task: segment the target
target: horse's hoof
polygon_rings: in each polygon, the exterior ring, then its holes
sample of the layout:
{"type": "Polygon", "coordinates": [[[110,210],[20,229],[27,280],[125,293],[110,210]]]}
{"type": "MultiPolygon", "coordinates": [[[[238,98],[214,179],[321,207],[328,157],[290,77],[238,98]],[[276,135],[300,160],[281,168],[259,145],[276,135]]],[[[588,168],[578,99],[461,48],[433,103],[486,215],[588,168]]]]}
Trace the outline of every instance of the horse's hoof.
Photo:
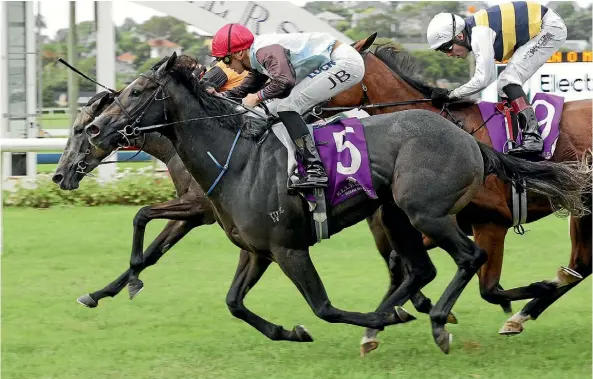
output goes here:
{"type": "Polygon", "coordinates": [[[402,307],[395,307],[395,312],[398,317],[401,321],[401,323],[406,323],[415,320],[417,318],[408,312],[402,307]]]}
{"type": "Polygon", "coordinates": [[[300,342],[313,342],[313,339],[308,330],[302,325],[298,325],[293,328],[293,332],[296,334],[299,339],[300,342]]]}
{"type": "Polygon", "coordinates": [[[561,266],[557,273],[557,275],[559,279],[559,286],[557,287],[562,287],[579,281],[583,279],[582,275],[581,275],[577,272],[574,270],[564,266],[561,266]]]}
{"type": "Polygon", "coordinates": [[[458,320],[454,312],[450,312],[447,318],[447,323],[452,324],[458,324],[458,320]]]}
{"type": "Polygon", "coordinates": [[[140,279],[136,279],[134,280],[129,282],[128,285],[129,296],[130,300],[133,300],[143,289],[143,283],[140,279]]]}
{"type": "Polygon", "coordinates": [[[450,350],[450,346],[451,344],[453,339],[453,335],[443,328],[441,332],[437,332],[437,335],[433,334],[435,342],[440,349],[443,353],[448,354],[450,350]]]}
{"type": "Polygon", "coordinates": [[[366,354],[370,353],[372,351],[377,349],[379,344],[379,340],[375,337],[368,337],[364,336],[361,341],[360,350],[360,354],[361,358],[364,358],[366,354]]]}
{"type": "Polygon", "coordinates": [[[506,321],[502,328],[498,332],[500,335],[511,336],[519,334],[524,330],[523,324],[515,321],[506,321]]]}
{"type": "Polygon", "coordinates": [[[85,294],[76,299],[78,303],[88,308],[94,308],[98,306],[98,303],[89,295],[91,294],[85,294]]]}

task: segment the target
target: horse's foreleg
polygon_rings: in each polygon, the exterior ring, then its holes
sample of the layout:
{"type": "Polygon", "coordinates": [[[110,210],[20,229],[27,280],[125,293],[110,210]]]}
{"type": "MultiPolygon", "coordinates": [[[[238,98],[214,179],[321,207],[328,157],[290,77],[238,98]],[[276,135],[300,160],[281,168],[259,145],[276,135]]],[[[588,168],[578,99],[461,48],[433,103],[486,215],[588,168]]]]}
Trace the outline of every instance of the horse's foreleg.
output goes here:
{"type": "Polygon", "coordinates": [[[207,223],[211,223],[215,220],[210,220],[211,216],[205,206],[194,199],[193,193],[187,193],[183,196],[164,203],[144,207],[139,210],[134,218],[134,231],[132,249],[130,261],[130,271],[128,285],[130,300],[142,289],[143,283],[137,278],[144,267],[143,248],[144,233],[147,223],[154,219],[165,219],[183,221],[189,221],[197,226],[207,223]]]}
{"type": "MultiPolygon", "coordinates": [[[[590,215],[582,218],[577,218],[571,217],[570,222],[570,232],[572,243],[571,256],[568,268],[575,273],[569,277],[574,278],[581,276],[579,280],[565,279],[568,283],[555,289],[552,293],[532,300],[524,306],[524,308],[506,321],[499,333],[505,335],[514,335],[523,332],[523,323],[529,320],[534,320],[551,305],[557,300],[581,282],[592,273],[592,236],[591,232],[592,228],[592,218],[590,215]]],[[[558,281],[563,274],[559,274],[553,281],[558,281]]],[[[558,272],[566,272],[562,270],[558,272]]]]}
{"type": "Polygon", "coordinates": [[[482,298],[491,303],[495,304],[499,304],[504,307],[505,302],[543,297],[551,295],[559,288],[580,280],[580,275],[567,268],[561,268],[558,272],[556,278],[532,283],[528,285],[504,290],[500,287],[499,282],[502,265],[504,250],[504,240],[507,231],[506,227],[494,224],[482,224],[478,225],[473,225],[474,229],[475,240],[478,245],[486,250],[488,254],[488,261],[481,269],[479,273],[480,279],[480,290],[482,298]]]}
{"type": "MultiPolygon", "coordinates": [[[[172,247],[188,233],[192,229],[197,225],[184,221],[169,221],[163,230],[151,244],[147,249],[143,257],[143,268],[153,265],[172,247]]],[[[78,298],[78,302],[88,307],[95,308],[98,304],[99,300],[108,297],[114,297],[127,285],[131,269],[129,268],[115,280],[100,290],[82,296],[78,298]]]]}
{"type": "Polygon", "coordinates": [[[270,259],[242,250],[241,250],[237,269],[230,288],[227,295],[226,302],[229,309],[232,315],[246,322],[270,339],[275,341],[282,340],[302,342],[311,342],[313,340],[303,326],[295,326],[292,331],[288,331],[281,326],[272,323],[255,314],[244,306],[244,300],[249,290],[253,288],[257,283],[271,263],[270,259]]]}
{"type": "Polygon", "coordinates": [[[512,312],[510,300],[505,294],[505,292],[499,284],[502,268],[504,252],[504,244],[508,227],[493,223],[486,223],[484,224],[473,224],[472,227],[474,236],[474,240],[479,246],[485,250],[488,255],[488,260],[480,269],[478,273],[479,279],[480,293],[483,299],[491,303],[500,305],[507,314],[512,312]]]}

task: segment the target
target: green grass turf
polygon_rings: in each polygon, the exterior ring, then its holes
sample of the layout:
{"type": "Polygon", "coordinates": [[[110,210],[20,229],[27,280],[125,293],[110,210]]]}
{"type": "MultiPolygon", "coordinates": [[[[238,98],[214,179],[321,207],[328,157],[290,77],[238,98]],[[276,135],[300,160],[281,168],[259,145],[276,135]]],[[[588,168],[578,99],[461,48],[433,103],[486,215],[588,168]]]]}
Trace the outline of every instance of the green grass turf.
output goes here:
{"type": "MultiPolygon", "coordinates": [[[[147,167],[152,167],[153,163],[149,161],[143,162],[123,162],[117,163],[118,169],[123,170],[127,168],[134,170],[147,167]]],[[[54,173],[57,167],[57,164],[37,164],[37,172],[40,173],[47,174],[54,173]]]]}
{"type": "MultiPolygon", "coordinates": [[[[363,360],[358,354],[362,328],[340,324],[329,324],[317,319],[290,281],[273,264],[247,298],[246,305],[260,315],[287,328],[304,323],[316,340],[308,344],[269,341],[248,325],[230,315],[225,304],[225,296],[236,266],[238,251],[216,225],[196,229],[142,275],[146,289],[131,302],[124,291],[114,299],[104,299],[96,309],[87,309],[74,302],[79,295],[101,288],[127,267],[131,242],[132,220],[136,207],[114,207],[35,210],[4,208],[4,249],[2,260],[2,379],[159,378],[253,378],[426,379],[591,378],[591,282],[589,278],[554,305],[536,321],[528,321],[522,335],[504,338],[496,333],[507,317],[497,307],[481,301],[475,278],[453,308],[461,323],[447,327],[455,335],[450,355],[443,355],[432,340],[428,318],[405,305],[419,319],[409,324],[392,326],[381,334],[382,345],[363,360]]],[[[347,310],[372,311],[387,287],[387,273],[364,222],[312,248],[312,256],[334,305],[347,310]]],[[[566,220],[552,217],[528,226],[526,236],[508,235],[502,285],[507,288],[553,277],[557,267],[567,263],[570,248],[566,220]]],[[[438,249],[430,252],[439,276],[424,290],[435,302],[455,271],[451,258],[438,249]]],[[[156,220],[147,227],[147,239],[155,237],[165,222],[156,220]]],[[[513,304],[516,312],[524,302],[513,304]]]]}
{"type": "Polygon", "coordinates": [[[47,115],[42,115],[37,119],[39,124],[41,128],[46,129],[65,129],[70,128],[69,114],[45,114],[47,115]]]}

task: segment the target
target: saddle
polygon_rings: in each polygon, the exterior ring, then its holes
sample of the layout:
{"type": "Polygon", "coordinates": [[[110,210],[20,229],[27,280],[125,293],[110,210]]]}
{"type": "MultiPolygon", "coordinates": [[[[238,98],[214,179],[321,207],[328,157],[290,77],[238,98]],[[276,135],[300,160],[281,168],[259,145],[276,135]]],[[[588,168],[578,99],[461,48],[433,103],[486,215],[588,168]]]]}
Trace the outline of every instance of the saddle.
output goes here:
{"type": "MultiPolygon", "coordinates": [[[[370,172],[364,134],[361,130],[362,126],[358,119],[368,117],[368,113],[358,110],[350,110],[313,123],[307,123],[308,128],[318,150],[322,162],[330,180],[329,186],[325,189],[319,188],[312,190],[295,190],[295,194],[303,197],[307,204],[312,218],[312,225],[316,233],[317,242],[329,238],[329,233],[327,212],[330,206],[334,206],[362,191],[371,197],[375,196],[370,179],[370,172]],[[336,171],[335,165],[342,159],[347,162],[349,160],[341,154],[349,154],[349,149],[337,152],[334,132],[350,142],[352,147],[358,146],[364,163],[354,172],[350,175],[343,175],[336,171]],[[353,124],[352,130],[358,129],[360,133],[344,133],[345,127],[353,124]]],[[[271,130],[287,149],[287,173],[288,181],[296,181],[300,175],[304,175],[304,168],[299,159],[294,143],[283,124],[277,119],[271,117],[271,130]]]]}

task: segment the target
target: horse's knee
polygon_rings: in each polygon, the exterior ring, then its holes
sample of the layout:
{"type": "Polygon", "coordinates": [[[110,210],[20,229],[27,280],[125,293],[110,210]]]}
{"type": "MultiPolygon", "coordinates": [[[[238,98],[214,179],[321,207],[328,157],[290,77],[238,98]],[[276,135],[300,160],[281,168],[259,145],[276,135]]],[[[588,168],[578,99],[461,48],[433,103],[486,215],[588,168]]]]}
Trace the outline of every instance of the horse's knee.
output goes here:
{"type": "Polygon", "coordinates": [[[237,318],[242,319],[245,313],[244,312],[244,308],[242,302],[239,301],[235,299],[228,299],[227,297],[226,303],[229,310],[232,315],[237,318]]]}
{"type": "Polygon", "coordinates": [[[332,323],[339,322],[338,318],[339,316],[337,310],[334,308],[329,304],[325,304],[321,306],[313,309],[313,310],[316,316],[327,322],[332,323]]]}
{"type": "Polygon", "coordinates": [[[147,224],[149,220],[148,214],[149,212],[150,207],[149,206],[145,206],[140,209],[136,214],[133,220],[133,226],[136,228],[144,228],[147,224]]]}
{"type": "Polygon", "coordinates": [[[433,307],[430,299],[424,296],[421,292],[417,292],[416,294],[412,295],[411,300],[416,310],[419,312],[427,314],[430,312],[433,307]]]}
{"type": "Polygon", "coordinates": [[[437,273],[437,269],[432,263],[431,261],[428,261],[429,264],[425,265],[422,270],[412,269],[413,281],[422,287],[428,284],[433,281],[436,277],[437,273]]]}
{"type": "Polygon", "coordinates": [[[491,286],[480,286],[480,294],[482,298],[483,299],[488,302],[492,304],[499,304],[500,302],[499,290],[498,289],[495,285],[491,286]]]}
{"type": "Polygon", "coordinates": [[[474,246],[472,248],[471,253],[463,254],[462,256],[454,258],[456,263],[459,268],[463,269],[472,274],[478,271],[483,264],[487,262],[488,255],[486,251],[473,243],[474,246]]]}

